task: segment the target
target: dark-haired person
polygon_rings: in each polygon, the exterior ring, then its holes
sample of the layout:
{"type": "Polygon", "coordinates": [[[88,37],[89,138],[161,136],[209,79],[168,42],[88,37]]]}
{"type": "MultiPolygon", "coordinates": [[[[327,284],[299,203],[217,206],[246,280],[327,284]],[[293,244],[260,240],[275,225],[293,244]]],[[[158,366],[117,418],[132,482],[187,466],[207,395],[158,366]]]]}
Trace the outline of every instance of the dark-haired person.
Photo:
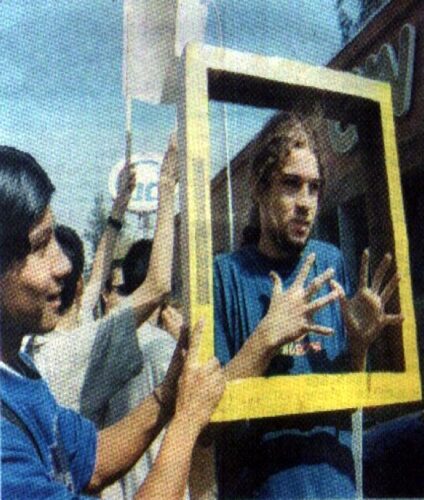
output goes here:
{"type": "Polygon", "coordinates": [[[111,268],[115,246],[135,184],[136,179],[134,164],[126,163],[120,172],[118,178],[117,194],[113,202],[106,226],[97,247],[88,281],[84,284],[83,276],[84,266],[84,249],[82,241],[74,230],[65,226],[56,226],[56,236],[59,243],[72,264],[72,271],[66,279],[62,298],[61,313],[61,318],[58,324],[58,330],[73,330],[88,321],[92,321],[95,316],[95,310],[99,303],[100,296],[111,268]]]}
{"type": "MultiPolygon", "coordinates": [[[[258,136],[251,164],[251,194],[259,219],[259,234],[251,231],[245,235],[253,244],[243,246],[239,251],[216,257],[214,270],[215,354],[225,366],[227,380],[249,377],[278,374],[333,373],[363,369],[368,347],[386,324],[399,324],[402,316],[385,314],[384,306],[397,286],[398,278],[395,274],[384,288],[382,284],[390,263],[389,255],[383,259],[368,288],[368,254],[364,253],[357,293],[350,300],[344,295],[350,291],[341,252],[332,245],[309,238],[316,218],[324,182],[321,160],[321,150],[312,113],[294,112],[273,117],[258,136]]],[[[220,437],[217,456],[219,493],[222,498],[356,498],[351,426],[336,415],[300,417],[267,423],[251,421],[232,425],[220,437]]]]}
{"type": "MultiPolygon", "coordinates": [[[[60,404],[78,411],[80,402],[80,394],[95,338],[103,338],[103,353],[104,361],[98,380],[103,380],[102,374],[107,373],[116,385],[122,385],[141,368],[141,355],[137,357],[136,342],[134,334],[136,326],[132,310],[128,308],[101,321],[94,321],[94,308],[100,297],[100,292],[108,274],[113,251],[119,230],[135,184],[135,173],[133,165],[127,163],[119,174],[117,195],[113,203],[108,223],[99,243],[88,282],[85,286],[83,277],[84,265],[84,245],[77,232],[68,226],[60,225],[55,226],[55,238],[71,264],[70,272],[64,280],[59,311],[60,316],[54,331],[48,336],[33,335],[23,342],[24,349],[32,358],[41,374],[47,381],[53,393],[60,404]],[[122,368],[106,353],[115,348],[125,356],[132,354],[122,368]]],[[[99,390],[105,390],[104,386],[99,386],[99,390]]]]}
{"type": "MultiPolygon", "coordinates": [[[[46,380],[59,403],[80,412],[80,399],[83,386],[93,384],[95,397],[92,401],[93,406],[102,405],[139,372],[143,365],[143,357],[138,344],[136,330],[146,318],[137,314],[138,307],[160,294],[165,297],[171,287],[172,243],[169,238],[173,233],[173,204],[177,175],[177,155],[175,143],[171,140],[161,171],[158,223],[155,238],[162,243],[154,245],[156,250],[152,255],[152,265],[146,272],[146,282],[143,288],[134,289],[131,298],[121,302],[121,307],[110,310],[106,316],[95,321],[92,313],[95,301],[84,290],[83,282],[84,252],[82,242],[74,230],[65,226],[58,226],[55,230],[57,240],[71,264],[71,272],[65,279],[61,298],[60,319],[54,332],[45,337],[33,336],[26,346],[26,351],[33,359],[41,374],[46,380]],[[86,384],[87,371],[90,364],[96,366],[95,377],[90,376],[86,384]]],[[[132,177],[127,166],[121,171],[118,193],[112,208],[112,224],[109,223],[101,242],[101,248],[96,254],[92,275],[101,275],[101,278],[90,278],[87,288],[99,298],[97,284],[107,279],[106,267],[110,267],[110,256],[118,230],[115,226],[123,218],[133,186],[132,177]],[[103,265],[98,264],[103,259],[103,265]],[[115,233],[113,238],[110,232],[115,233]]]]}
{"type": "Polygon", "coordinates": [[[85,315],[81,313],[81,301],[83,289],[82,275],[84,264],[84,256],[83,243],[75,231],[67,226],[60,225],[55,227],[55,237],[61,249],[70,262],[70,273],[64,278],[59,311],[59,320],[54,330],[47,336],[33,335],[26,341],[24,350],[31,357],[40,373],[47,382],[58,402],[64,406],[79,412],[81,392],[93,352],[95,341],[97,354],[102,360],[98,367],[96,381],[96,392],[109,399],[117,387],[122,386],[140,370],[143,362],[135,334],[137,327],[133,311],[132,304],[118,309],[106,317],[95,320],[90,310],[85,315]]]}
{"type": "MultiPolygon", "coordinates": [[[[103,487],[121,476],[134,464],[169,419],[169,427],[153,469],[134,498],[178,498],[183,495],[190,465],[192,449],[199,433],[208,420],[224,389],[224,377],[217,361],[213,359],[200,367],[196,360],[200,343],[201,325],[196,327],[190,337],[187,355],[182,360],[183,341],[178,347],[164,382],[127,417],[113,426],[97,433],[94,424],[70,410],[59,406],[31,361],[20,349],[22,338],[30,332],[43,335],[54,329],[59,318],[63,281],[70,271],[70,263],[56,241],[50,203],[54,188],[46,173],[30,155],[9,147],[0,147],[0,324],[1,346],[0,359],[1,411],[1,497],[14,499],[79,498],[101,491],[103,487]]],[[[137,315],[146,318],[160,302],[162,296],[157,296],[138,306],[137,315]]]]}
{"type": "Polygon", "coordinates": [[[109,275],[105,283],[101,296],[101,315],[106,315],[114,308],[119,305],[125,295],[123,287],[122,259],[114,259],[112,262],[109,275]]]}

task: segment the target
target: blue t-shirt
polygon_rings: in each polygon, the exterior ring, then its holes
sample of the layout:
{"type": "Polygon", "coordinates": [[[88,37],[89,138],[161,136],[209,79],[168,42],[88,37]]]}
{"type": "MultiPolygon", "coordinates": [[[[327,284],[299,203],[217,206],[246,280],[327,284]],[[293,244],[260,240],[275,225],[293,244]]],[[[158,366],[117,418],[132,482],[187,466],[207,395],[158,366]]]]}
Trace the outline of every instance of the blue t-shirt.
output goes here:
{"type": "Polygon", "coordinates": [[[0,368],[1,399],[20,419],[32,436],[34,441],[19,427],[2,416],[1,421],[1,497],[7,499],[64,499],[91,498],[80,494],[90,481],[95,468],[96,448],[96,431],[93,424],[76,413],[57,404],[48,387],[40,376],[29,358],[24,354],[20,354],[24,375],[1,363],[0,368]]]}
{"type": "MultiPolygon", "coordinates": [[[[332,414],[303,416],[287,419],[241,422],[228,425],[217,446],[218,482],[220,497],[295,498],[355,498],[354,467],[352,453],[350,418],[339,413],[332,414]]],[[[315,252],[316,258],[306,281],[306,285],[331,266],[335,271],[335,278],[349,294],[350,290],[344,263],[339,250],[332,245],[314,240],[310,240],[298,260],[291,262],[283,262],[270,259],[263,255],[254,246],[245,247],[235,253],[218,256],[214,264],[214,297],[215,353],[222,363],[226,364],[234,357],[265,315],[269,307],[273,284],[269,274],[272,270],[278,272],[285,290],[291,286],[309,254],[315,252]]],[[[266,375],[281,374],[335,373],[346,371],[348,366],[346,358],[347,344],[339,302],[334,302],[314,314],[314,323],[334,328],[335,334],[327,338],[311,332],[300,341],[282,347],[279,353],[272,361],[266,375]]],[[[325,285],[315,297],[330,293],[329,285],[325,285]]]]}

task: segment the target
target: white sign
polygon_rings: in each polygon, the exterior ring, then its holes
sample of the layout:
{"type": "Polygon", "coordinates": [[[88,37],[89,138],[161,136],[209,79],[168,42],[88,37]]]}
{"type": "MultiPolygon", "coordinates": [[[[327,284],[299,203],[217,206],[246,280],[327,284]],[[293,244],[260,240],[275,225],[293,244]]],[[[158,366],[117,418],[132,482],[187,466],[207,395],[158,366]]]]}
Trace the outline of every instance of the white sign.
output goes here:
{"type": "MultiPolygon", "coordinates": [[[[163,154],[153,153],[147,154],[136,154],[131,156],[131,162],[135,165],[136,171],[136,185],[128,206],[128,210],[133,212],[140,213],[152,212],[157,210],[158,202],[158,185],[160,169],[163,158],[163,154]]],[[[121,159],[117,164],[112,167],[109,177],[109,192],[114,200],[117,194],[118,180],[118,176],[125,164],[125,160],[121,159]]]]}

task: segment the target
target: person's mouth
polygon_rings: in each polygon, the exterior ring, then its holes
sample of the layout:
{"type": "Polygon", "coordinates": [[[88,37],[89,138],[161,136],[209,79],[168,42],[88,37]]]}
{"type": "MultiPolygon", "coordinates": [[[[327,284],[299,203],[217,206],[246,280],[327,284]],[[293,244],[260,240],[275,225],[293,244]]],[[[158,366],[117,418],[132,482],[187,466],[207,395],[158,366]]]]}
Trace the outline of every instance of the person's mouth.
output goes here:
{"type": "Polygon", "coordinates": [[[296,235],[300,236],[304,236],[308,234],[311,226],[310,222],[306,220],[300,219],[294,219],[292,222],[292,227],[296,235]]]}
{"type": "Polygon", "coordinates": [[[59,309],[59,308],[61,304],[61,290],[60,292],[52,294],[49,294],[47,297],[47,302],[55,309],[59,309]]]}

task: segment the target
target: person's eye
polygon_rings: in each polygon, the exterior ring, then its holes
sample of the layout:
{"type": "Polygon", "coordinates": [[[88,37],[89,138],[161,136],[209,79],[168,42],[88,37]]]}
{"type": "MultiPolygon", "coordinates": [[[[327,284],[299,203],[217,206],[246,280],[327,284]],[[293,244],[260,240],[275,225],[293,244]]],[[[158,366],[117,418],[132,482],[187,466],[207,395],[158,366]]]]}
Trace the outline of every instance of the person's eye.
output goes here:
{"type": "Polygon", "coordinates": [[[38,240],[32,247],[31,250],[32,253],[39,254],[44,254],[49,244],[49,239],[38,240]]]}
{"type": "Polygon", "coordinates": [[[301,181],[298,178],[294,177],[284,177],[282,180],[282,186],[288,189],[292,190],[296,190],[300,189],[301,185],[301,181]]]}
{"type": "Polygon", "coordinates": [[[319,193],[321,188],[321,184],[320,181],[314,181],[309,184],[310,193],[313,194],[317,194],[319,193]]]}

